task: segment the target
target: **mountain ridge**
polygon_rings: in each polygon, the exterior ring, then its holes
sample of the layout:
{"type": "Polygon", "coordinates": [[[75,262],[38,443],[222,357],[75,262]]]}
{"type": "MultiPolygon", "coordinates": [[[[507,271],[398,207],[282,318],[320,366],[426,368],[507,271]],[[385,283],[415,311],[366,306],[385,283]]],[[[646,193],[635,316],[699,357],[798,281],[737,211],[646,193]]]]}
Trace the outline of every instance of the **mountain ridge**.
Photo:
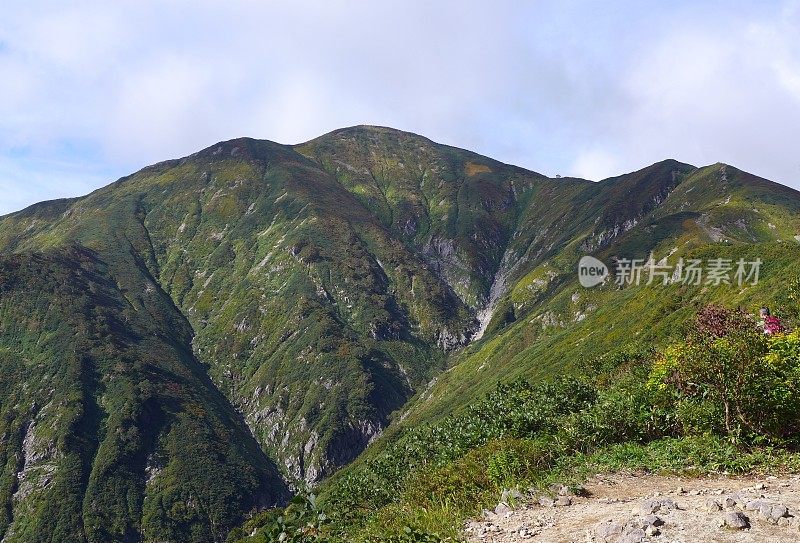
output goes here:
{"type": "MultiPolygon", "coordinates": [[[[800,193],[722,164],[698,168],[670,159],[600,182],[568,178],[553,178],[395,129],[362,126],[340,129],[295,146],[244,137],[220,142],[188,156],[151,165],[82,197],[42,202],[0,218],[0,293],[15,292],[0,299],[0,354],[20,384],[29,382],[18,360],[35,358],[45,376],[60,368],[58,349],[44,350],[50,336],[41,319],[28,319],[29,307],[48,307],[66,323],[68,308],[53,301],[79,298],[86,310],[71,317],[85,345],[123,337],[124,348],[86,350],[99,382],[113,382],[123,367],[132,377],[120,394],[128,403],[115,404],[105,386],[87,386],[75,409],[110,406],[86,435],[100,445],[77,454],[102,484],[102,460],[130,466],[128,508],[108,489],[97,509],[81,515],[117,519],[107,539],[142,534],[171,541],[220,526],[214,540],[252,510],[285,500],[289,486],[319,482],[347,465],[404,415],[408,422],[423,421],[467,403],[496,381],[544,371],[571,372],[581,365],[558,355],[599,318],[621,324],[628,314],[612,314],[601,305],[639,304],[648,298],[639,289],[575,291],[575,266],[580,255],[682,255],[712,249],[747,253],[779,247],[792,259],[800,229],[800,193]],[[98,279],[82,294],[64,290],[71,279],[47,273],[30,293],[18,287],[33,277],[35,265],[20,269],[15,259],[86,260],[98,279]],[[183,465],[173,437],[195,427],[207,428],[189,441],[213,472],[245,474],[203,494],[180,482],[201,480],[199,471],[183,465]],[[112,439],[117,419],[126,431],[148,437],[129,440],[134,463],[112,439]],[[150,429],[137,414],[149,410],[167,404],[166,425],[150,429]],[[208,503],[229,503],[217,518],[207,512],[208,503]]],[[[48,483],[21,497],[14,482],[0,495],[10,512],[49,508],[48,483]]],[[[30,439],[46,442],[50,433],[1,397],[11,433],[41,432],[30,439]]],[[[55,444],[49,456],[28,455],[32,469],[72,474],[62,461],[71,449],[55,444]]],[[[15,527],[16,513],[1,530],[25,542],[35,533],[53,533],[42,515],[33,528],[15,527]]],[[[615,331],[607,340],[575,351],[586,357],[620,340],[615,331]]],[[[24,399],[46,404],[46,391],[30,382],[24,399]]],[[[94,492],[86,482],[77,485],[74,501],[90,504],[94,492]]],[[[9,441],[0,452],[9,458],[26,457],[21,444],[9,441]]],[[[17,482],[24,472],[9,462],[2,476],[17,482]]],[[[72,527],[85,540],[98,540],[83,528],[72,527]]],[[[47,420],[57,428],[66,414],[47,420]]]]}

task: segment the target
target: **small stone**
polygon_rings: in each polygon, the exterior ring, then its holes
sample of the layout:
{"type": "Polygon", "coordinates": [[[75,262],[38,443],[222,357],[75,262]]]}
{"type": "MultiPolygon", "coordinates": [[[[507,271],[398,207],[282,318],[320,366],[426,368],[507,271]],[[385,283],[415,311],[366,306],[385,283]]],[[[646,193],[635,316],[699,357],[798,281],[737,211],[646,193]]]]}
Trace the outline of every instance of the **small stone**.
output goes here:
{"type": "Polygon", "coordinates": [[[721,510],[722,508],[720,503],[716,500],[712,499],[707,499],[705,505],[706,511],[711,512],[717,512],[721,510]]]}
{"type": "Polygon", "coordinates": [[[511,510],[509,506],[505,503],[501,502],[495,507],[494,512],[497,516],[502,516],[510,512],[511,512],[511,510]]]}
{"type": "Polygon", "coordinates": [[[749,528],[750,526],[748,517],[743,514],[739,512],[728,512],[723,517],[725,525],[732,529],[741,530],[749,528]]]}
{"type": "Polygon", "coordinates": [[[759,510],[764,502],[760,500],[750,500],[752,501],[747,501],[744,505],[744,509],[748,511],[755,511],[759,510]]]}
{"type": "Polygon", "coordinates": [[[650,514],[643,519],[646,525],[651,526],[657,526],[655,527],[661,526],[664,524],[663,520],[655,514],[650,514]]]}
{"type": "Polygon", "coordinates": [[[781,518],[784,518],[789,516],[788,508],[782,504],[774,504],[771,509],[770,518],[777,520],[781,518]]]}
{"type": "Polygon", "coordinates": [[[755,491],[756,490],[764,490],[766,489],[766,485],[763,483],[759,483],[754,486],[755,491]]]}
{"type": "Polygon", "coordinates": [[[780,526],[789,526],[790,524],[790,522],[788,517],[782,517],[778,519],[777,524],[780,526]]]}
{"type": "Polygon", "coordinates": [[[540,496],[538,500],[539,505],[545,507],[553,507],[554,505],[554,501],[550,498],[546,496],[540,496]]]}
{"type": "Polygon", "coordinates": [[[502,490],[500,501],[506,503],[516,502],[520,502],[524,500],[524,496],[521,492],[515,489],[502,490]]]}
{"type": "Polygon", "coordinates": [[[722,504],[724,508],[729,509],[735,508],[737,504],[737,500],[731,497],[726,497],[723,502],[723,504],[722,504]]]}
{"type": "Polygon", "coordinates": [[[557,506],[562,507],[569,506],[573,503],[572,502],[571,498],[567,496],[559,496],[555,501],[554,505],[557,506]]]}
{"type": "Polygon", "coordinates": [[[661,511],[667,511],[678,508],[673,500],[666,498],[664,499],[657,499],[645,500],[640,506],[640,511],[645,514],[655,513],[661,511]]]}
{"type": "Polygon", "coordinates": [[[618,539],[619,543],[641,543],[646,536],[645,531],[639,528],[634,528],[624,534],[619,540],[618,539]]]}
{"type": "Polygon", "coordinates": [[[556,495],[566,496],[570,493],[569,489],[566,485],[560,484],[554,484],[549,487],[549,490],[556,495]]]}
{"type": "Polygon", "coordinates": [[[657,500],[646,500],[640,504],[640,511],[645,514],[650,514],[655,512],[659,510],[660,506],[657,500]]]}
{"type": "Polygon", "coordinates": [[[678,494],[682,494],[686,493],[685,489],[681,486],[679,486],[678,488],[677,486],[676,493],[678,494]]]}
{"type": "Polygon", "coordinates": [[[659,529],[652,525],[651,525],[646,528],[645,529],[645,534],[647,537],[651,537],[658,536],[660,533],[659,529]]]}
{"type": "Polygon", "coordinates": [[[761,516],[773,523],[777,523],[780,518],[788,517],[789,515],[788,508],[782,504],[771,503],[761,501],[757,510],[761,516]]]}

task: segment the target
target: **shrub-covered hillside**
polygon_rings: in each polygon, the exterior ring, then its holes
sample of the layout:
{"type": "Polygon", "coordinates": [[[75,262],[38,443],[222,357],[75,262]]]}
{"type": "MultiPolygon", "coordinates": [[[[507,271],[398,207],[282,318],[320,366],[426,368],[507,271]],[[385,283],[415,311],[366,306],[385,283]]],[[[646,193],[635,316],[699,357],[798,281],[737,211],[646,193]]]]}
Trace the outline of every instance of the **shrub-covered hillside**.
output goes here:
{"type": "Polygon", "coordinates": [[[502,495],[547,491],[553,482],[579,484],[584,476],[599,470],[629,469],[699,473],[717,471],[740,473],[752,470],[800,469],[800,334],[775,321],[768,336],[748,313],[711,305],[700,310],[685,339],[660,350],[629,348],[599,359],[591,365],[591,375],[583,379],[563,378],[534,384],[523,380],[500,386],[459,415],[450,416],[433,425],[408,430],[381,453],[344,472],[325,487],[322,502],[296,499],[279,522],[268,515],[255,518],[231,536],[232,541],[278,541],[282,532],[286,541],[423,541],[458,540],[463,520],[495,505],[502,495]]]}

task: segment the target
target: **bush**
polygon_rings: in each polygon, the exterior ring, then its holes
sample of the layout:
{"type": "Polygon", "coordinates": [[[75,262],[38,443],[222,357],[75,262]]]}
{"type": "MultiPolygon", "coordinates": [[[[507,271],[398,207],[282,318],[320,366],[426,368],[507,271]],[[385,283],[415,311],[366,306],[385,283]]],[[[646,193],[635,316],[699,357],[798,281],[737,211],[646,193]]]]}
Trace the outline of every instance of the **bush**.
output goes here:
{"type": "Polygon", "coordinates": [[[800,277],[796,277],[790,280],[785,289],[780,295],[781,303],[777,313],[780,318],[787,322],[793,327],[800,325],[800,277]]]}
{"type": "Polygon", "coordinates": [[[786,334],[775,335],[769,338],[769,353],[762,359],[764,370],[771,378],[767,381],[762,383],[760,392],[763,396],[763,402],[770,408],[765,415],[769,418],[763,422],[776,433],[785,438],[796,441],[800,438],[800,330],[786,334]]]}
{"type": "Polygon", "coordinates": [[[599,391],[597,400],[590,408],[565,416],[561,424],[559,435],[568,447],[578,452],[588,452],[602,446],[623,441],[641,442],[657,438],[669,433],[673,425],[670,412],[654,403],[652,391],[642,385],[643,378],[638,371],[633,371],[625,376],[619,376],[613,386],[599,391]]]}
{"type": "Polygon", "coordinates": [[[327,516],[318,508],[315,495],[306,492],[300,492],[294,497],[286,508],[282,510],[268,510],[244,525],[244,529],[238,528],[230,533],[228,539],[228,543],[237,543],[241,541],[246,541],[254,543],[270,543],[274,542],[291,543],[325,543],[330,540],[324,533],[324,529],[328,522],[327,516]],[[248,537],[247,530],[253,530],[255,534],[248,537]]]}
{"type": "Polygon", "coordinates": [[[358,471],[340,479],[327,497],[342,520],[349,520],[393,502],[406,486],[408,478],[416,470],[428,470],[445,466],[463,457],[468,453],[493,441],[513,438],[524,439],[557,431],[563,416],[589,408],[596,401],[597,392],[594,386],[573,378],[565,378],[556,381],[534,384],[523,381],[499,385],[494,391],[459,415],[450,417],[434,426],[414,429],[394,443],[380,456],[371,460],[358,471]]]}
{"type": "Polygon", "coordinates": [[[739,310],[729,310],[716,306],[709,306],[698,313],[694,329],[686,341],[669,347],[657,359],[649,379],[650,386],[661,393],[661,400],[674,412],[683,433],[701,433],[722,430],[734,440],[744,439],[750,441],[781,440],[797,436],[800,409],[800,338],[795,334],[776,334],[768,336],[758,329],[753,318],[739,310]]]}
{"type": "Polygon", "coordinates": [[[408,526],[407,526],[399,533],[386,536],[382,536],[380,540],[365,540],[365,543],[442,543],[449,540],[442,539],[438,534],[431,533],[408,526]]]}

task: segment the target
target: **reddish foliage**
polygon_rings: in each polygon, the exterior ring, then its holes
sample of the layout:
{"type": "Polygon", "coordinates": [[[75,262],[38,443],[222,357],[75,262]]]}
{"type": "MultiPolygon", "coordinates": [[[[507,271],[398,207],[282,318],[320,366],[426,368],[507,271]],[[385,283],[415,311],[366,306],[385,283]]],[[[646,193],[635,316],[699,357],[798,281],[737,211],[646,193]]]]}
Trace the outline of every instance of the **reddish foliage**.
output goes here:
{"type": "Polygon", "coordinates": [[[740,332],[753,329],[755,324],[753,319],[750,315],[739,309],[731,310],[719,305],[709,304],[700,310],[696,316],[694,332],[702,338],[717,338],[726,336],[732,333],[740,332]]]}

